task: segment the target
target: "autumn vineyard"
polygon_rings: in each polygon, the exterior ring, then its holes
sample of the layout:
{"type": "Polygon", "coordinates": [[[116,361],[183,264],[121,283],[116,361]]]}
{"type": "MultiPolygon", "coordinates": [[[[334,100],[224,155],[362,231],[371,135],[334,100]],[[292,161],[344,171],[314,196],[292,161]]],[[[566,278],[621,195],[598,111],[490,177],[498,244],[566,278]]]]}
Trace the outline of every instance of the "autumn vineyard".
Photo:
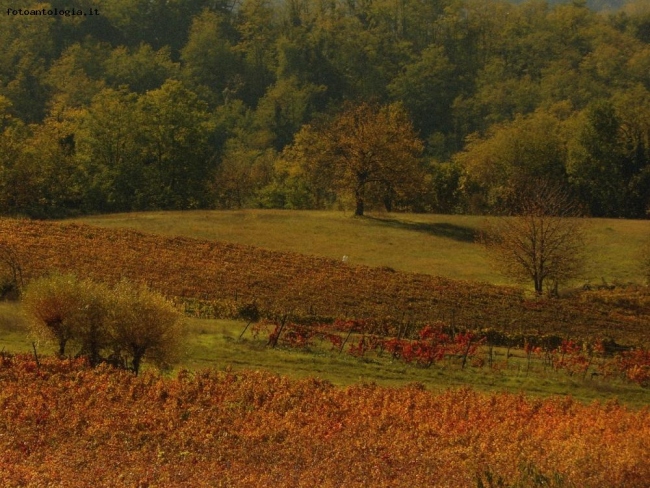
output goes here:
{"type": "MultiPolygon", "coordinates": [[[[369,486],[472,486],[643,487],[650,478],[650,412],[612,403],[585,405],[569,398],[533,399],[518,395],[458,389],[432,395],[417,384],[395,389],[366,384],[341,388],[322,380],[292,380],[267,373],[247,371],[185,371],[169,378],[150,371],[140,376],[103,366],[91,370],[83,359],[63,361],[36,355],[14,355],[3,352],[0,358],[0,486],[369,486]]],[[[573,377],[650,386],[650,294],[646,286],[576,291],[560,299],[532,298],[519,289],[353,265],[338,261],[204,240],[158,236],[130,230],[112,230],[84,225],[1,219],[0,234],[6,246],[13,249],[24,282],[56,270],[112,284],[123,278],[144,283],[175,301],[190,317],[242,319],[244,330],[271,348],[332,351],[365,360],[388,360],[423,369],[444,365],[498,374],[503,365],[492,352],[496,348],[520,351],[519,369],[538,368],[573,377]]]]}
{"type": "Polygon", "coordinates": [[[39,367],[31,357],[3,357],[0,362],[0,403],[3,414],[0,439],[0,484],[5,487],[34,486],[98,487],[121,486],[209,487],[220,486],[375,486],[382,487],[437,486],[444,487],[507,486],[646,487],[650,472],[647,456],[650,449],[650,411],[632,411],[614,403],[586,406],[569,398],[534,400],[511,394],[480,394],[464,388],[435,396],[414,385],[397,389],[360,385],[342,389],[316,379],[296,381],[261,372],[181,372],[172,380],[150,373],[140,376],[108,368],[89,370],[81,361],[42,360],[39,367]]]}

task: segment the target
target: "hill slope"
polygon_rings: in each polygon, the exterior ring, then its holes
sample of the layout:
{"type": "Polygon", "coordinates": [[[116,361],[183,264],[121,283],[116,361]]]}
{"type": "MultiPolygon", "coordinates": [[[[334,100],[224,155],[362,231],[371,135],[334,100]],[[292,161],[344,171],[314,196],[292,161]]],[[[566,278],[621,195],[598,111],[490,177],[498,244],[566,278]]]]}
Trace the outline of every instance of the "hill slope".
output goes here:
{"type": "MultiPolygon", "coordinates": [[[[509,284],[507,280],[489,265],[481,246],[474,241],[485,218],[480,216],[413,214],[382,214],[360,218],[338,212],[262,210],[228,211],[145,212],[88,217],[72,221],[112,228],[132,228],[149,233],[223,241],[254,246],[276,251],[290,251],[340,260],[345,255],[349,257],[349,263],[376,267],[387,266],[400,271],[414,272],[465,280],[484,281],[496,284],[509,284]]],[[[637,254],[650,235],[650,222],[618,219],[590,219],[587,224],[589,267],[579,283],[624,282],[642,282],[642,276],[639,272],[637,254]]]]}
{"type": "Polygon", "coordinates": [[[630,344],[649,343],[650,295],[645,287],[629,292],[601,292],[583,293],[579,298],[558,300],[528,300],[521,289],[448,279],[421,274],[396,272],[389,269],[349,265],[337,260],[264,250],[247,246],[181,237],[164,237],[123,229],[106,229],[84,225],[10,220],[0,220],[0,233],[18,250],[28,278],[56,269],[113,283],[123,277],[136,281],[144,281],[169,296],[186,303],[188,313],[236,318],[242,305],[255,301],[265,317],[290,315],[292,319],[307,322],[331,321],[337,318],[369,319],[387,335],[394,334],[407,322],[414,324],[442,320],[456,327],[476,329],[494,328],[509,334],[549,334],[585,338],[608,337],[630,344]]]}

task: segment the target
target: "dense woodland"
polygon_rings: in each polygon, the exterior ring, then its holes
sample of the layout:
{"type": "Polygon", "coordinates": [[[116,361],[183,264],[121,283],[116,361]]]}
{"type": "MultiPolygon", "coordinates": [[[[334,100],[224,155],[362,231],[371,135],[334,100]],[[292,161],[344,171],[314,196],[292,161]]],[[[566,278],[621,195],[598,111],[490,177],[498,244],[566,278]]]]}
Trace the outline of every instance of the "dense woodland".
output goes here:
{"type": "Polygon", "coordinates": [[[469,213],[501,211],[521,182],[536,177],[561,183],[577,197],[590,216],[648,218],[650,210],[650,2],[514,2],[473,0],[73,0],[66,8],[98,9],[100,16],[19,16],[0,13],[0,213],[38,217],[59,217],[73,214],[158,209],[265,207],[276,208],[354,208],[361,194],[366,209],[469,213]],[[350,167],[352,156],[366,160],[368,167],[350,167]]]}

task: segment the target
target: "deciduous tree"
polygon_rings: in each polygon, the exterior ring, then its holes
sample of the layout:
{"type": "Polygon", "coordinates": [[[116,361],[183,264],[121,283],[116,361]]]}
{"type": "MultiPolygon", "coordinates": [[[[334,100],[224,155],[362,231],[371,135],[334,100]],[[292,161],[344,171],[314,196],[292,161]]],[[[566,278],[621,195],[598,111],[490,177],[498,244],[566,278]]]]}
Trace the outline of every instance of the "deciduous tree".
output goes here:
{"type": "Polygon", "coordinates": [[[306,127],[305,131],[315,131],[320,136],[322,150],[315,153],[308,147],[300,147],[301,141],[308,141],[314,138],[303,136],[297,137],[292,151],[310,158],[314,165],[331,165],[334,172],[334,183],[338,189],[350,193],[354,199],[356,216],[362,216],[369,201],[380,200],[388,211],[392,210],[395,201],[407,194],[416,192],[422,180],[420,158],[423,148],[422,142],[417,138],[411,122],[403,107],[399,104],[380,106],[367,103],[349,106],[330,122],[316,128],[306,127]]]}
{"type": "Polygon", "coordinates": [[[555,184],[543,181],[530,180],[520,187],[518,196],[510,210],[510,215],[489,220],[483,233],[483,241],[489,253],[503,272],[513,278],[523,282],[532,280],[536,294],[542,294],[545,286],[550,280],[549,293],[557,294],[558,285],[578,276],[584,264],[584,248],[583,223],[579,218],[580,212],[567,193],[555,184]]]}

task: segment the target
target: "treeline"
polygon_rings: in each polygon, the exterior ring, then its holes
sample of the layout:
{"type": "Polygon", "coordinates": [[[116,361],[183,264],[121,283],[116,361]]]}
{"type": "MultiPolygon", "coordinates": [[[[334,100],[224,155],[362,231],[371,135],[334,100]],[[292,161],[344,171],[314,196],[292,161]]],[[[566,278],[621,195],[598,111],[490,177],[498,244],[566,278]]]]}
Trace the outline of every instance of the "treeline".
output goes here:
{"type": "MultiPolygon", "coordinates": [[[[355,116],[366,106],[394,121],[406,120],[417,141],[407,140],[409,164],[382,158],[380,175],[361,187],[365,208],[443,212],[493,212],[502,209],[521,182],[532,178],[558,181],[568,188],[592,216],[647,217],[650,205],[650,1],[629,1],[614,13],[596,13],[582,0],[568,3],[431,0],[324,1],[320,0],[178,0],[171,2],[143,0],[75,0],[68,8],[98,8],[99,16],[0,16],[0,213],[52,218],[71,214],[156,209],[261,207],[290,208],[359,208],[358,174],[373,168],[375,155],[394,142],[381,140],[381,126],[373,132],[381,143],[364,146],[365,166],[352,180],[341,171],[324,171],[341,159],[340,138],[318,137],[349,120],[362,126],[368,121],[355,116]],[[415,177],[401,187],[394,178],[406,168],[415,177]],[[330,159],[313,157],[325,151],[330,159]]],[[[598,7],[619,7],[599,2],[598,7]]]]}

